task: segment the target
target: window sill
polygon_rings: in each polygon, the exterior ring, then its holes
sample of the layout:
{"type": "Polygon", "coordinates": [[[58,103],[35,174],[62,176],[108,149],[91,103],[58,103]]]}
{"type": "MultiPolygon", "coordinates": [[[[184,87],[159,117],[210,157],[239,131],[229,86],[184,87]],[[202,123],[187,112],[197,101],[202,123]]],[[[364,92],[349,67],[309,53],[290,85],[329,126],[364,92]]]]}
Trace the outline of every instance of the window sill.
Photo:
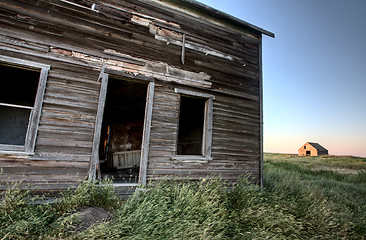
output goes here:
{"type": "Polygon", "coordinates": [[[205,157],[201,156],[191,155],[177,155],[179,156],[175,156],[171,157],[171,160],[176,161],[188,163],[207,163],[213,160],[212,159],[212,158],[205,157]]]}
{"type": "Polygon", "coordinates": [[[35,154],[34,152],[30,152],[18,151],[8,151],[0,150],[0,155],[8,155],[23,156],[34,156],[35,154]]]}

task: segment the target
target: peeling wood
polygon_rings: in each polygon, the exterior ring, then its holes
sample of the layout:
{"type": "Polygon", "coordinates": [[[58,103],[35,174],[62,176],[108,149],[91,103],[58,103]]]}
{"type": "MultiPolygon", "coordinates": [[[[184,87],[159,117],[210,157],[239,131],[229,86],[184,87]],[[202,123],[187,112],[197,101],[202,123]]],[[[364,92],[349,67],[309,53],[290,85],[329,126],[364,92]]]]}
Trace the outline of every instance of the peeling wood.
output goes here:
{"type": "MultiPolygon", "coordinates": [[[[18,65],[33,62],[39,63],[38,68],[50,65],[43,99],[36,100],[41,107],[39,124],[31,130],[36,133],[33,153],[26,153],[23,146],[0,146],[0,166],[6,170],[1,182],[8,182],[14,179],[22,179],[20,172],[25,173],[23,180],[27,183],[40,186],[41,190],[57,189],[76,185],[78,180],[94,179],[100,138],[98,138],[105,84],[99,80],[111,75],[119,78],[150,85],[146,110],[142,160],[140,167],[140,183],[160,179],[165,176],[181,179],[198,179],[203,176],[219,174],[229,181],[235,181],[239,175],[248,172],[260,183],[262,176],[262,103],[261,34],[268,32],[220,15],[216,16],[205,13],[205,8],[187,0],[171,5],[174,1],[114,0],[91,1],[87,0],[39,0],[36,5],[26,1],[9,0],[0,4],[0,61],[5,64],[19,58],[18,65]],[[207,123],[204,131],[213,133],[202,145],[209,156],[177,157],[176,153],[180,100],[180,94],[188,94],[198,98],[211,99],[206,106],[206,122],[211,119],[212,128],[207,123]]],[[[120,187],[121,194],[128,194],[127,188],[120,187]]]]}
{"type": "MultiPolygon", "coordinates": [[[[235,59],[241,60],[239,58],[225,54],[212,48],[198,44],[190,42],[186,42],[186,40],[184,45],[185,47],[186,48],[200,52],[206,55],[210,55],[226,59],[232,61],[235,59]]],[[[156,34],[155,39],[171,44],[171,43],[176,45],[179,46],[183,46],[183,42],[179,40],[177,40],[161,35],[157,35],[156,34]]]]}
{"type": "MultiPolygon", "coordinates": [[[[166,63],[160,62],[145,61],[145,65],[143,66],[126,62],[108,59],[99,58],[91,56],[76,52],[72,52],[72,56],[76,58],[81,59],[90,64],[104,64],[110,69],[128,73],[137,74],[141,74],[147,77],[153,77],[160,80],[170,82],[175,82],[188,85],[208,88],[212,85],[208,80],[212,77],[203,72],[197,73],[184,70],[170,66],[166,63]]],[[[123,56],[126,57],[125,53],[123,56]]]]}

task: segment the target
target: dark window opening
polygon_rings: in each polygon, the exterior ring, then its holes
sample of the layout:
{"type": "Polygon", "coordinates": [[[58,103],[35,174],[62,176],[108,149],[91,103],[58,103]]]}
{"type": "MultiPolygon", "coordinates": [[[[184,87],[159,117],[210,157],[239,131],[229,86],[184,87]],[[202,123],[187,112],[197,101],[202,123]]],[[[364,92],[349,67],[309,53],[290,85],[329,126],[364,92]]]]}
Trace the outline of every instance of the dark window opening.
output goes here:
{"type": "Polygon", "coordinates": [[[304,149],[306,149],[306,146],[304,146],[304,149]]]}
{"type": "Polygon", "coordinates": [[[206,99],[200,98],[188,97],[182,95],[181,98],[180,108],[179,123],[178,138],[177,155],[202,155],[202,149],[204,125],[204,119],[205,107],[206,99]]]}
{"type": "Polygon", "coordinates": [[[311,155],[311,151],[306,151],[306,155],[309,156],[311,155]]]}
{"type": "Polygon", "coordinates": [[[107,93],[103,118],[99,151],[99,156],[100,160],[102,177],[112,179],[114,183],[138,183],[143,130],[147,89],[147,84],[138,82],[122,80],[117,78],[110,78],[108,81],[107,93]]]}
{"type": "Polygon", "coordinates": [[[7,65],[0,65],[1,80],[0,95],[0,144],[15,145],[24,145],[32,110],[35,102],[40,74],[38,71],[31,70],[7,65]]]}

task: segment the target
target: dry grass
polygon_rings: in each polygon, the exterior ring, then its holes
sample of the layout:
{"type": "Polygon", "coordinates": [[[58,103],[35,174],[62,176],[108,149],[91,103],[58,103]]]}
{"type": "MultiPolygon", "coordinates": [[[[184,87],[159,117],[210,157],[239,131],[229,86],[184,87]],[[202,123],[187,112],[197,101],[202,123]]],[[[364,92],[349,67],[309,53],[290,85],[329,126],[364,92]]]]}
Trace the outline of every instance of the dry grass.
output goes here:
{"type": "Polygon", "coordinates": [[[78,189],[65,193],[64,198],[56,204],[29,204],[30,198],[29,192],[20,191],[16,185],[9,187],[0,203],[0,239],[211,239],[365,239],[366,233],[366,182],[365,159],[361,158],[328,156],[319,158],[303,157],[287,154],[265,154],[264,171],[264,189],[249,184],[245,177],[229,191],[225,187],[225,182],[218,180],[212,180],[193,182],[173,182],[163,181],[145,189],[124,202],[117,199],[111,186],[99,187],[86,183],[81,184],[78,189]],[[113,218],[106,222],[90,226],[86,230],[80,231],[78,221],[77,210],[86,206],[107,208],[114,212],[113,218]],[[350,171],[357,171],[357,174],[339,173],[333,169],[346,169],[350,171]]]}

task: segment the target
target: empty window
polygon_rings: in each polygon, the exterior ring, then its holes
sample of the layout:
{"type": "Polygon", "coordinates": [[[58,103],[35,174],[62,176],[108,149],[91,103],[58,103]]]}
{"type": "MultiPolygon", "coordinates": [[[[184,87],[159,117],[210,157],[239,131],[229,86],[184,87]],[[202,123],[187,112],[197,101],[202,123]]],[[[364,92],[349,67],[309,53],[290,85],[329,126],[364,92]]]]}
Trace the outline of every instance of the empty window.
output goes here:
{"type": "Polygon", "coordinates": [[[213,103],[213,95],[181,89],[175,89],[175,93],[180,93],[180,104],[178,124],[178,134],[176,148],[176,156],[172,157],[173,160],[192,161],[192,162],[201,161],[207,161],[211,160],[212,125],[213,111],[212,113],[213,103]]]}
{"type": "Polygon", "coordinates": [[[202,155],[202,147],[204,127],[204,119],[205,105],[206,99],[190,97],[185,96],[181,96],[179,123],[179,125],[177,155],[202,155]]]}
{"type": "Polygon", "coordinates": [[[1,85],[0,90],[0,150],[11,151],[21,151],[32,152],[34,147],[36,131],[39,119],[41,103],[36,103],[37,95],[41,94],[43,95],[46,78],[49,66],[37,64],[32,62],[24,61],[0,56],[0,73],[2,77],[0,81],[1,85]],[[42,79],[41,84],[41,89],[39,89],[40,79],[42,79]],[[7,62],[1,61],[5,59],[8,60],[7,62]]]}
{"type": "Polygon", "coordinates": [[[34,105],[37,89],[39,77],[39,72],[2,65],[0,66],[0,70],[3,80],[1,81],[0,96],[0,144],[23,145],[25,144],[25,140],[28,127],[29,118],[34,105]]]}

